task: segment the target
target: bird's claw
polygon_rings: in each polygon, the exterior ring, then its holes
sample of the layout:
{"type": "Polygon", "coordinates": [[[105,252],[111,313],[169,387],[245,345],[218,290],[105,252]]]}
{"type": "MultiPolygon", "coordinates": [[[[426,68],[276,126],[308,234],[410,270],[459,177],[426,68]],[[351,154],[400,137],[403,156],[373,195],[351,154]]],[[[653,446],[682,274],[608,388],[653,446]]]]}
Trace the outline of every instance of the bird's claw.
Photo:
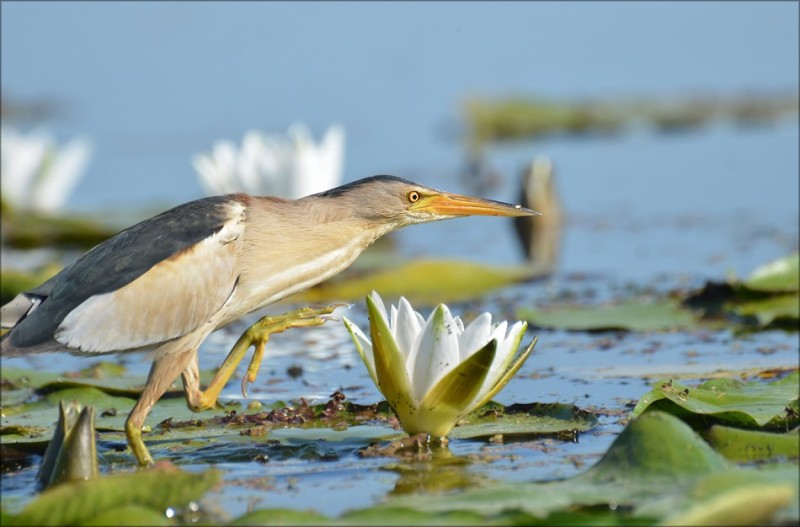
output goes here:
{"type": "Polygon", "coordinates": [[[341,307],[349,307],[353,304],[341,303],[337,303],[321,308],[305,307],[276,317],[272,316],[263,317],[246,331],[251,344],[255,346],[255,351],[245,374],[242,379],[241,386],[243,398],[247,398],[247,387],[256,380],[263,357],[265,346],[269,339],[271,334],[280,333],[291,328],[321,325],[330,320],[337,320],[333,315],[335,310],[341,307]]]}

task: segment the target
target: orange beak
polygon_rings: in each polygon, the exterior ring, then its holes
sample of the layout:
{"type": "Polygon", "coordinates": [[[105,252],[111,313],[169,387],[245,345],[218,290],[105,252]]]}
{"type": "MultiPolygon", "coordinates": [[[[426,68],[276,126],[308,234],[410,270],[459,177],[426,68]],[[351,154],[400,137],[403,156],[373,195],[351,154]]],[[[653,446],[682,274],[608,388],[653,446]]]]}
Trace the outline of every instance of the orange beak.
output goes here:
{"type": "Polygon", "coordinates": [[[470,216],[474,215],[514,217],[540,215],[540,213],[518,205],[513,205],[502,202],[443,192],[425,196],[418,202],[410,207],[412,210],[431,213],[442,216],[470,216]]]}

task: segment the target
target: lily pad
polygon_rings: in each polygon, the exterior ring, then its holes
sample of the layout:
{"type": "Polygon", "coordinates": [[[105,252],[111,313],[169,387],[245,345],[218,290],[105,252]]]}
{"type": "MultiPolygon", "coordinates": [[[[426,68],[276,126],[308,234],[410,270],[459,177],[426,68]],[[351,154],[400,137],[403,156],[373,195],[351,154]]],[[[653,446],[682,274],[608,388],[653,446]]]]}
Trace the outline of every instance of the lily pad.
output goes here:
{"type": "Polygon", "coordinates": [[[478,297],[494,289],[534,278],[537,274],[533,269],[523,266],[493,266],[461,261],[420,260],[367,272],[363,276],[342,275],[288,298],[290,302],[324,303],[334,300],[361,300],[373,290],[380,291],[383,298],[395,298],[403,296],[413,304],[433,305],[443,303],[462,301],[478,297]]]}
{"type": "MultiPolygon", "coordinates": [[[[706,504],[724,494],[768,485],[778,493],[780,499],[770,500],[747,518],[758,524],[777,518],[789,522],[797,520],[797,509],[786,499],[787,489],[797,494],[799,481],[797,467],[783,465],[765,470],[736,468],[717,453],[682,421],[664,412],[648,412],[630,423],[614,442],[600,461],[584,473],[569,479],[555,482],[502,484],[478,489],[471,489],[456,495],[430,497],[426,496],[398,497],[377,508],[387,512],[393,508],[404,507],[426,512],[469,511],[491,518],[503,513],[522,512],[544,521],[565,512],[604,510],[616,510],[614,517],[618,522],[636,519],[652,522],[669,518],[679,511],[693,511],[697,505],[706,504]]],[[[707,509],[706,521],[713,524],[728,520],[742,508],[739,502],[727,499],[714,503],[714,509],[707,509]]]]}
{"type": "Polygon", "coordinates": [[[729,460],[747,462],[786,459],[792,459],[797,460],[800,455],[800,428],[784,433],[778,433],[747,430],[718,425],[714,425],[710,429],[706,438],[715,449],[729,460]]]}
{"type": "Polygon", "coordinates": [[[800,381],[800,373],[796,371],[782,379],[771,383],[754,381],[745,383],[734,379],[713,379],[692,388],[666,379],[656,383],[651,391],[640,399],[633,411],[633,416],[638,416],[646,411],[655,410],[666,411],[691,421],[704,423],[713,422],[746,428],[784,430],[797,426],[799,422],[800,406],[798,402],[798,385],[800,381]]]}
{"type": "Polygon", "coordinates": [[[756,484],[734,489],[717,495],[694,505],[689,510],[667,518],[661,523],[662,525],[679,526],[714,525],[757,525],[762,523],[773,515],[774,511],[789,504],[796,494],[796,489],[790,485],[782,484],[756,484]]]}
{"type": "Polygon", "coordinates": [[[655,301],[629,300],[615,304],[599,306],[562,306],[545,309],[522,308],[517,311],[518,317],[538,327],[561,329],[572,331],[653,331],[697,327],[698,323],[690,311],[681,308],[676,302],[664,299],[655,301]]]}
{"type": "Polygon", "coordinates": [[[468,138],[473,148],[479,148],[488,143],[532,138],[552,134],[576,134],[621,132],[626,130],[625,125],[637,121],[652,123],[659,130],[672,132],[695,128],[713,119],[728,118],[742,123],[770,121],[782,115],[797,113],[797,94],[767,95],[747,94],[739,97],[723,98],[712,95],[675,100],[650,99],[591,101],[555,101],[532,97],[513,96],[496,99],[478,98],[469,99],[463,104],[462,112],[468,128],[468,138]]]}
{"type": "Polygon", "coordinates": [[[15,211],[9,211],[3,215],[4,231],[4,242],[12,247],[29,249],[42,246],[53,247],[83,248],[87,249],[114,235],[119,229],[114,227],[101,224],[97,219],[84,216],[72,215],[53,216],[31,212],[15,211]]]}
{"type": "MultiPolygon", "coordinates": [[[[124,422],[136,402],[135,398],[111,395],[92,385],[79,385],[79,383],[68,383],[76,386],[49,392],[43,397],[37,397],[32,401],[3,408],[3,423],[0,429],[4,445],[12,445],[22,443],[37,442],[51,437],[57,417],[59,401],[75,401],[85,406],[93,406],[96,410],[95,426],[99,432],[117,432],[121,440],[124,441],[124,422]]],[[[163,421],[173,420],[178,421],[195,419],[199,415],[192,412],[186,405],[185,399],[181,396],[162,398],[153,408],[146,421],[154,430],[144,434],[145,441],[149,441],[165,431],[155,426],[163,421]]],[[[210,410],[202,415],[222,414],[223,409],[210,410]]]]}
{"type": "Polygon", "coordinates": [[[543,404],[545,403],[515,404],[505,407],[490,402],[482,408],[465,417],[463,422],[450,433],[450,438],[458,439],[488,438],[499,435],[514,437],[514,436],[551,435],[567,434],[571,436],[578,432],[586,431],[595,427],[598,421],[595,415],[572,405],[557,403],[543,404]]]}
{"type": "Polygon", "coordinates": [[[755,318],[759,326],[764,328],[773,327],[783,327],[787,329],[796,328],[800,314],[800,297],[796,294],[783,294],[761,299],[736,302],[731,307],[731,312],[742,317],[751,317],[755,318]]]}
{"type": "Polygon", "coordinates": [[[748,279],[742,283],[744,286],[755,291],[772,292],[795,292],[800,290],[800,253],[797,252],[790,255],[765,264],[755,269],[748,279]]]}
{"type": "Polygon", "coordinates": [[[800,268],[798,252],[758,267],[746,281],[732,279],[726,282],[708,282],[701,290],[693,292],[683,300],[684,305],[702,311],[704,319],[720,318],[734,323],[743,331],[769,329],[800,330],[800,268]]]}
{"type": "Polygon", "coordinates": [[[133,507],[143,512],[138,523],[142,524],[151,521],[155,512],[163,516],[167,508],[185,506],[192,500],[197,500],[220,480],[221,472],[210,470],[200,473],[183,472],[173,468],[144,470],[133,473],[120,473],[86,481],[65,483],[44,492],[30,503],[20,514],[3,516],[3,525],[76,525],[91,521],[100,516],[125,506],[130,513],[133,507]]]}

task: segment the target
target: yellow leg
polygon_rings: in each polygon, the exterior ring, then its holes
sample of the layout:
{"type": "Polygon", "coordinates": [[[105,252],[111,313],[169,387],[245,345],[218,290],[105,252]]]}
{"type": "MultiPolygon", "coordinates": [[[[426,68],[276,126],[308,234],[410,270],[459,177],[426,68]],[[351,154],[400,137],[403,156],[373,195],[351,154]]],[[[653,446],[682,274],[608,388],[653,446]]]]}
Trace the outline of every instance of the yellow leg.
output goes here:
{"type": "Polygon", "coordinates": [[[216,407],[218,396],[233,374],[247,351],[252,345],[256,348],[242,382],[242,391],[245,398],[247,385],[255,381],[263,358],[264,348],[272,334],[279,333],[291,328],[321,325],[330,319],[324,316],[329,315],[336,309],[346,304],[335,304],[327,307],[316,309],[307,307],[277,316],[265,316],[247,329],[237,341],[205,391],[200,391],[196,359],[190,362],[183,374],[184,389],[189,407],[196,412],[216,407]]]}
{"type": "Polygon", "coordinates": [[[196,354],[195,349],[177,354],[165,355],[155,360],[151,367],[146,384],[136,404],[126,420],[125,429],[128,442],[131,449],[141,466],[153,465],[153,460],[141,437],[141,429],[145,419],[151,409],[182,371],[186,369],[187,365],[196,354]]]}

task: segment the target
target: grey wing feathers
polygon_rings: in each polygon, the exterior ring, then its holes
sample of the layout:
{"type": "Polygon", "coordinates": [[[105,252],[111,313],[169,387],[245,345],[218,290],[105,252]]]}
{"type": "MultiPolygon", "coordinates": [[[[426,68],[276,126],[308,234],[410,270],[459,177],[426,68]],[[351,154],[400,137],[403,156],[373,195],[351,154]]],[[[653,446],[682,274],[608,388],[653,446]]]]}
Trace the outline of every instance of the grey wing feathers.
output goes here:
{"type": "MultiPolygon", "coordinates": [[[[131,283],[161,262],[190,248],[220,231],[231,218],[230,204],[243,201],[246,197],[242,195],[229,195],[212,197],[194,201],[174,208],[137,224],[96,246],[48,281],[28,292],[27,298],[42,298],[41,304],[30,310],[4,339],[10,338],[14,346],[20,348],[39,345],[52,340],[57,329],[67,315],[89,298],[118,290],[131,283]]],[[[20,300],[17,304],[17,310],[22,305],[20,300]]]]}

